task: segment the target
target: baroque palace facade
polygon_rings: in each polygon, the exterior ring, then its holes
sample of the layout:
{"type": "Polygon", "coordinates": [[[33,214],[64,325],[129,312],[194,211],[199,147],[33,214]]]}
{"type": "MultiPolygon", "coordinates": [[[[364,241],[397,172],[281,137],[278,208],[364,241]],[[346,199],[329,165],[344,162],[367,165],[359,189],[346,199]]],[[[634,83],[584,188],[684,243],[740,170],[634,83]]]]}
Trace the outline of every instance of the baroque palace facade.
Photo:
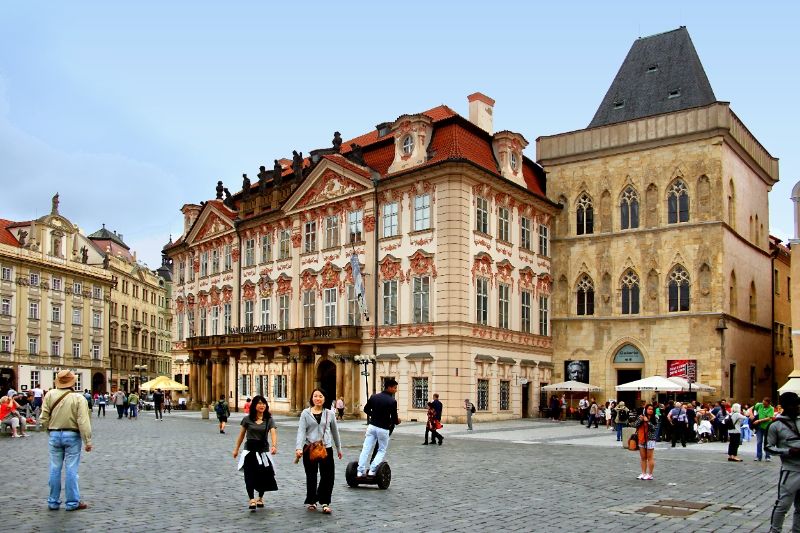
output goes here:
{"type": "Polygon", "coordinates": [[[774,373],[772,333],[773,286],[769,235],[768,193],[778,179],[778,163],[745,127],[726,102],[717,102],[685,27],[674,31],[636,40],[588,129],[537,139],[537,158],[547,171],[548,195],[564,207],[553,227],[554,308],[553,321],[555,380],[560,381],[567,364],[580,360],[589,381],[605,390],[599,397],[636,400],[636,395],[615,394],[615,385],[654,375],[684,375],[717,388],[716,396],[752,403],[772,394],[774,373]]]}
{"type": "Polygon", "coordinates": [[[475,402],[480,420],[533,416],[538,411],[540,387],[551,380],[549,224],[559,208],[545,197],[545,172],[522,154],[528,143],[522,135],[506,131],[493,133],[492,112],[494,101],[478,93],[469,97],[469,121],[445,106],[378,125],[373,131],[343,144],[337,131],[331,148],[312,151],[307,159],[295,151],[293,160],[275,160],[272,170],[261,167],[256,183],[244,176],[242,190],[232,195],[219,181],[216,199],[182,206],[186,226],[183,235],[164,249],[174,264],[173,355],[182,362],[178,377],[189,385],[189,407],[205,406],[223,394],[236,406],[254,394],[266,395],[274,413],[300,413],[315,386],[321,386],[331,398],[344,397],[347,414],[359,416],[367,394],[389,377],[399,380],[398,403],[401,417],[423,420],[431,394],[440,393],[447,421],[464,417],[464,397],[475,402]],[[354,254],[363,273],[368,322],[359,307],[359,291],[350,260],[354,254]],[[354,358],[376,354],[375,363],[362,365],[354,358]]]}
{"type": "Polygon", "coordinates": [[[57,371],[68,368],[77,376],[76,390],[88,389],[97,392],[107,390],[109,365],[108,351],[109,335],[107,321],[113,276],[100,265],[102,260],[90,241],[79,228],[58,212],[59,198],[55,195],[50,213],[35,220],[24,222],[0,221],[0,393],[12,388],[18,391],[52,388],[57,371]]]}

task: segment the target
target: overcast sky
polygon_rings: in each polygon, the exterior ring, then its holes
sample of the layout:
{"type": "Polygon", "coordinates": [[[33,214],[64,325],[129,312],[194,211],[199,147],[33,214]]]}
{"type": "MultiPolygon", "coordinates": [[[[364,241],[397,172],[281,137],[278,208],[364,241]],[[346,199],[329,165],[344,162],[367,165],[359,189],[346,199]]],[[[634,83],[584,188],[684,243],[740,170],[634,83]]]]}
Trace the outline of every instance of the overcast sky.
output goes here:
{"type": "Polygon", "coordinates": [[[217,180],[238,191],[244,171],[254,180],[259,166],[298,151],[328,147],[336,129],[347,139],[367,132],[379,123],[444,104],[468,116],[467,95],[479,90],[495,99],[495,129],[521,132],[531,143],[525,154],[534,159],[536,137],[586,128],[635,38],[687,26],[718,100],[726,101],[760,142],[780,161],[781,180],[770,193],[770,232],[784,239],[794,236],[790,190],[800,175],[800,150],[790,129],[798,123],[798,3],[708,2],[470,2],[405,1],[401,2],[44,2],[0,0],[0,218],[25,221],[49,211],[52,194],[60,192],[60,212],[89,233],[102,225],[117,231],[151,268],[160,264],[160,247],[183,231],[181,205],[213,198],[217,180]]]}

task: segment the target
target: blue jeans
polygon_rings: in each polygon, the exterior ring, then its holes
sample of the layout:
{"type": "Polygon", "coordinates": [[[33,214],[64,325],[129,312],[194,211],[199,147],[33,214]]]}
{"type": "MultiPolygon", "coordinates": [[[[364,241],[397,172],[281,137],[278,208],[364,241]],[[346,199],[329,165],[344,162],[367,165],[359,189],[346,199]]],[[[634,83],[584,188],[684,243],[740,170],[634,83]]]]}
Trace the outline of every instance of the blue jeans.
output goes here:
{"type": "MultiPolygon", "coordinates": [[[[756,428],[757,440],[757,448],[756,452],[758,461],[762,459],[762,455],[763,445],[764,444],[767,432],[768,429],[756,428]]],[[[766,456],[766,459],[770,459],[769,453],[764,452],[766,456]]]]}
{"type": "Polygon", "coordinates": [[[365,473],[366,464],[372,451],[376,441],[378,442],[378,452],[371,464],[369,470],[373,472],[382,461],[385,455],[389,440],[389,430],[376,427],[372,425],[368,425],[364,443],[360,457],[357,471],[361,473],[365,473]]]}
{"type": "Polygon", "coordinates": [[[132,418],[136,418],[137,416],[137,406],[135,405],[131,405],[129,406],[130,416],[132,418]]]}
{"type": "Polygon", "coordinates": [[[73,510],[80,504],[80,493],[78,485],[78,469],[80,462],[82,443],[80,433],[68,431],[52,431],[49,435],[49,447],[50,463],[49,482],[50,492],[48,500],[48,504],[51,509],[58,509],[62,503],[60,499],[61,489],[61,472],[63,464],[66,470],[65,477],[66,510],[73,510]]]}
{"type": "Polygon", "coordinates": [[[626,426],[626,424],[618,423],[616,423],[617,442],[622,440],[622,428],[626,426]]]}
{"type": "Polygon", "coordinates": [[[598,426],[598,420],[599,420],[595,414],[589,414],[587,426],[587,428],[590,428],[593,422],[595,424],[595,428],[599,427],[598,426]]]}

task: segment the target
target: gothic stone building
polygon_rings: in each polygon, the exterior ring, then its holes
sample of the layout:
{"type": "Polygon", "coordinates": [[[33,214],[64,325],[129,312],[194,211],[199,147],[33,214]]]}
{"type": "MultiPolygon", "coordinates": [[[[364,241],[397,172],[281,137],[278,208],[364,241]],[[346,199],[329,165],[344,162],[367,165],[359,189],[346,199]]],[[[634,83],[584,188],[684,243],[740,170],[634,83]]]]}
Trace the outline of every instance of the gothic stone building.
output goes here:
{"type": "Polygon", "coordinates": [[[492,131],[493,100],[478,93],[470,97],[469,121],[445,106],[378,125],[375,130],[343,144],[337,132],[331,148],[312,151],[308,159],[295,152],[293,160],[276,160],[271,170],[261,167],[256,183],[245,177],[242,190],[232,195],[219,182],[216,199],[183,207],[185,230],[180,239],[164,248],[175,265],[173,355],[181,361],[181,378],[189,384],[190,406],[206,405],[223,394],[239,406],[248,395],[265,394],[274,413],[297,413],[306,406],[312,389],[321,385],[330,398],[344,396],[347,414],[359,415],[368,391],[390,376],[399,380],[398,402],[401,418],[424,419],[427,401],[435,391],[443,400],[446,420],[464,418],[463,398],[471,398],[478,408],[478,420],[532,416],[538,409],[540,385],[551,380],[549,223],[559,208],[546,198],[544,171],[522,153],[528,143],[520,133],[492,131]],[[368,323],[359,311],[358,292],[349,260],[355,254],[365,278],[368,323]],[[355,356],[378,354],[365,379],[355,356]]]}
{"type": "Polygon", "coordinates": [[[636,40],[588,129],[537,139],[537,158],[547,171],[547,194],[564,207],[553,228],[554,307],[553,318],[555,378],[560,381],[566,362],[576,360],[589,364],[589,381],[605,389],[601,397],[635,400],[636,395],[615,394],[615,385],[652,375],[685,374],[717,388],[716,397],[734,398],[742,403],[759,400],[770,393],[772,277],[768,233],[768,193],[778,179],[778,161],[770,155],[725,103],[717,101],[685,27],[677,30],[636,40]]]}

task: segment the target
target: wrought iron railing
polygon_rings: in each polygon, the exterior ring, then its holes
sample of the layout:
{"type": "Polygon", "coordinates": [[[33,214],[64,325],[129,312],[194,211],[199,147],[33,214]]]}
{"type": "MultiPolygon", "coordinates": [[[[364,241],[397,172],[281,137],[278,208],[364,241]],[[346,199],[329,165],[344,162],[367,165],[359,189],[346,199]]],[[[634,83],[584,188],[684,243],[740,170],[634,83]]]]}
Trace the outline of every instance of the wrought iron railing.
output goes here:
{"type": "Polygon", "coordinates": [[[237,333],[199,337],[191,337],[186,340],[186,349],[208,349],[216,347],[263,344],[274,344],[279,345],[284,343],[311,342],[318,340],[329,341],[351,339],[361,339],[361,326],[324,326],[326,327],[303,328],[245,333],[237,333]]]}

